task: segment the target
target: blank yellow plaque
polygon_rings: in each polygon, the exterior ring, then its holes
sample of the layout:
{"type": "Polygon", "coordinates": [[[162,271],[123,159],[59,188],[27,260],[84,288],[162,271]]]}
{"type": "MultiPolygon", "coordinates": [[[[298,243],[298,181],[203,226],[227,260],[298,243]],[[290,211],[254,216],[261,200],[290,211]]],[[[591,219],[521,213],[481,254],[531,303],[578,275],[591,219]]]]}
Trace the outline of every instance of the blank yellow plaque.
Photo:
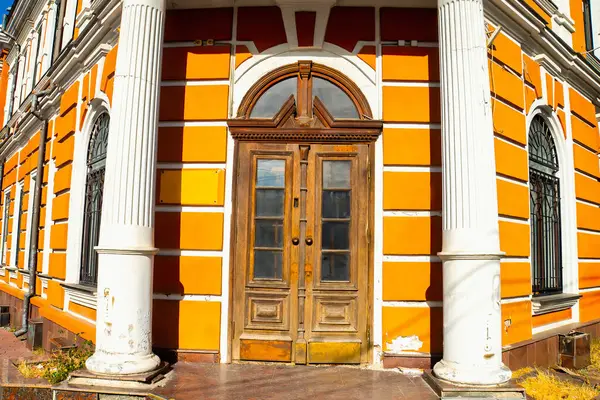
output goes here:
{"type": "Polygon", "coordinates": [[[160,193],[159,200],[161,204],[173,204],[207,206],[219,206],[224,204],[224,189],[225,169],[185,169],[183,170],[164,170],[160,171],[160,193]]]}

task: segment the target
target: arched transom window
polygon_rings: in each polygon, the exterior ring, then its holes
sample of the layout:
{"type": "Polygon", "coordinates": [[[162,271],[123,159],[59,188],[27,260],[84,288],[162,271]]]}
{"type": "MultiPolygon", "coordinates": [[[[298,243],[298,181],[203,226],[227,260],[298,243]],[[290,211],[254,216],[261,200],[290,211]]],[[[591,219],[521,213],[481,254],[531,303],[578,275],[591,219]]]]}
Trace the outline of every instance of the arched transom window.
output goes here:
{"type": "Polygon", "coordinates": [[[549,125],[541,115],[536,115],[532,120],[528,136],[529,159],[530,213],[531,236],[532,288],[534,295],[552,294],[562,292],[561,229],[560,212],[560,181],[558,177],[559,165],[556,148],[549,125]]]}
{"type": "Polygon", "coordinates": [[[231,133],[234,139],[260,141],[288,141],[331,142],[351,141],[356,142],[376,140],[381,132],[382,125],[381,121],[374,121],[369,104],[362,92],[356,84],[342,73],[326,66],[308,61],[299,61],[298,63],[285,66],[268,73],[250,88],[240,103],[236,118],[228,121],[231,133]]]}
{"type": "Polygon", "coordinates": [[[103,195],[109,126],[110,118],[108,112],[103,112],[94,120],[89,142],[87,158],[87,169],[85,197],[81,268],[80,279],[80,283],[94,286],[97,282],[97,274],[98,258],[94,248],[98,245],[103,195]]]}

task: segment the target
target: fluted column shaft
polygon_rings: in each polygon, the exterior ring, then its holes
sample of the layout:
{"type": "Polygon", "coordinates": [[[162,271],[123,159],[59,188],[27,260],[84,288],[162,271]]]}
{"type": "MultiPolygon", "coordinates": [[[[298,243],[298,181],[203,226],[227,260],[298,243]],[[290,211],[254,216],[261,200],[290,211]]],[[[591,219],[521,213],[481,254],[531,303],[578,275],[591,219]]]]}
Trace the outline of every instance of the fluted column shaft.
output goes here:
{"type": "Polygon", "coordinates": [[[154,247],[154,202],[160,73],[165,12],[165,0],[125,0],[123,4],[109,136],[99,244],[97,250],[99,255],[96,351],[86,364],[88,369],[96,373],[129,374],[150,371],[158,365],[159,360],[152,352],[152,287],[154,247]]]}
{"type": "Polygon", "coordinates": [[[486,40],[482,0],[438,0],[441,85],[443,193],[443,247],[440,256],[443,261],[443,286],[444,350],[443,359],[433,370],[438,377],[457,383],[474,384],[494,384],[507,381],[511,373],[502,363],[500,295],[500,259],[502,255],[499,245],[498,216],[493,130],[486,40]]]}

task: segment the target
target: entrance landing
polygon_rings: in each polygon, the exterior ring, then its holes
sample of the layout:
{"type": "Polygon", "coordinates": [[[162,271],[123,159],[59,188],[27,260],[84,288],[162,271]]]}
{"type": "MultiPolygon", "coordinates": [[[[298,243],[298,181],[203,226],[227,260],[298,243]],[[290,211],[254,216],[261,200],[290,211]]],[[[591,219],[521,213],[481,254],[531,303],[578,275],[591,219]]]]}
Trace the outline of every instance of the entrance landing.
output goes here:
{"type": "Polygon", "coordinates": [[[243,364],[215,365],[184,363],[174,364],[174,373],[165,387],[155,389],[155,393],[164,397],[180,400],[204,399],[227,400],[307,399],[348,400],[437,400],[438,396],[434,393],[421,377],[409,377],[393,371],[381,371],[362,369],[354,367],[328,367],[243,364]]]}

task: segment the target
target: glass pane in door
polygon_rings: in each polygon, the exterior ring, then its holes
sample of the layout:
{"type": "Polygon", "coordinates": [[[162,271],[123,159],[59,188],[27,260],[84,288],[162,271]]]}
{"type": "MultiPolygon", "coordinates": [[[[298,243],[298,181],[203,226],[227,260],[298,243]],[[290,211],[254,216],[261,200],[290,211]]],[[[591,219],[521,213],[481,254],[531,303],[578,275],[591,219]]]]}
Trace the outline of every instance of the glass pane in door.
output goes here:
{"type": "Polygon", "coordinates": [[[254,224],[254,279],[263,279],[282,280],[284,211],[285,203],[285,160],[279,159],[258,159],[256,169],[254,224]]]}
{"type": "Polygon", "coordinates": [[[351,184],[350,180],[351,162],[346,160],[325,160],[323,164],[321,214],[321,281],[350,281],[350,237],[351,215],[351,184]]]}

